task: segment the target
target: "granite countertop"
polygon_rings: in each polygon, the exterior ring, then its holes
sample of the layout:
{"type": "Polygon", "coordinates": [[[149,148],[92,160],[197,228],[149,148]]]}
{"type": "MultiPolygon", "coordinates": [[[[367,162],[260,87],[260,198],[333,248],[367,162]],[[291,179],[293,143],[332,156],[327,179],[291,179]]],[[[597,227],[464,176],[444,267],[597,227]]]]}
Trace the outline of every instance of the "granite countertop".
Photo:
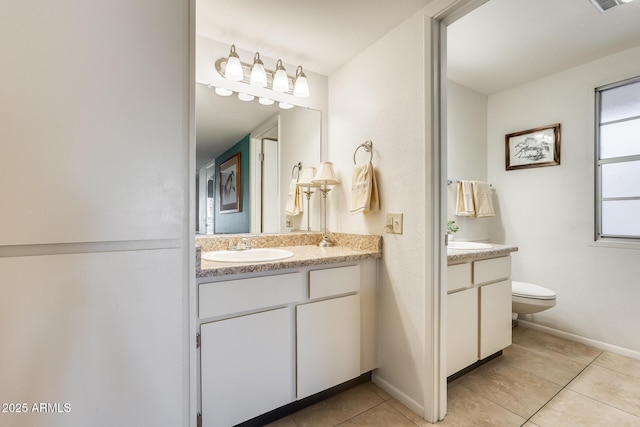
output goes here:
{"type": "Polygon", "coordinates": [[[198,245],[197,256],[196,277],[200,278],[245,273],[269,271],[335,263],[356,261],[366,259],[382,257],[382,241],[381,236],[358,235],[339,233],[331,235],[336,245],[332,247],[318,247],[317,244],[322,236],[318,233],[300,233],[302,234],[256,236],[252,238],[252,247],[275,247],[291,251],[294,255],[289,258],[275,261],[254,263],[238,263],[216,262],[201,259],[201,251],[224,250],[228,245],[229,239],[239,239],[244,236],[203,237],[195,239],[198,245]]]}
{"type": "Polygon", "coordinates": [[[510,245],[502,245],[491,243],[492,247],[488,249],[458,250],[460,249],[447,249],[447,258],[448,264],[457,263],[461,263],[466,261],[503,256],[508,255],[512,252],[518,251],[518,247],[510,245]]]}

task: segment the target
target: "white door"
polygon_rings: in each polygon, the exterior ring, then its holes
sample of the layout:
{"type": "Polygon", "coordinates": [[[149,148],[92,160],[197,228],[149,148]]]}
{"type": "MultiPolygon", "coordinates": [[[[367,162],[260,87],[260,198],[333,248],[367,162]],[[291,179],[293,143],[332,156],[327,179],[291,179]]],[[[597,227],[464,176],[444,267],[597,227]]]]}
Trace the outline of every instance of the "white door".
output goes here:
{"type": "Polygon", "coordinates": [[[262,151],[263,155],[262,168],[262,210],[261,214],[262,220],[262,233],[280,233],[280,212],[278,160],[278,140],[266,138],[262,140],[262,151]]]}

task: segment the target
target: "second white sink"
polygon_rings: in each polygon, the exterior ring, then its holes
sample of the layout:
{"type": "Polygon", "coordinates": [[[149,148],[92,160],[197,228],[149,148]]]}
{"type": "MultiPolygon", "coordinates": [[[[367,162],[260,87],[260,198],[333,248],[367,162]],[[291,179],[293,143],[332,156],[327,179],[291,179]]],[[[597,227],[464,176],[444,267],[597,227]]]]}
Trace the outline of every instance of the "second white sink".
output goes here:
{"type": "Polygon", "coordinates": [[[470,250],[485,249],[489,249],[493,247],[492,245],[484,243],[476,242],[468,242],[450,241],[448,244],[447,249],[462,250],[470,250]]]}
{"type": "Polygon", "coordinates": [[[293,252],[288,250],[273,248],[256,248],[247,250],[233,251],[226,250],[222,251],[214,251],[202,253],[202,259],[206,260],[219,262],[238,263],[266,262],[280,260],[289,258],[293,256],[293,252]]]}

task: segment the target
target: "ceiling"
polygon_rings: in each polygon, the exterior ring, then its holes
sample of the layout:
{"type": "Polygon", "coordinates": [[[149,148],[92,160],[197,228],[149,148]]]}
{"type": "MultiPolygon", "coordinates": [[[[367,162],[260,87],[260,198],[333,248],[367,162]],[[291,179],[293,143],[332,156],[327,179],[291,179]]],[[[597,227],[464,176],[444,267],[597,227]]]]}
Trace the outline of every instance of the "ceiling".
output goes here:
{"type": "MultiPolygon", "coordinates": [[[[588,0],[491,0],[448,27],[447,35],[448,77],[472,90],[488,95],[531,81],[640,44],[640,0],[619,6],[601,14],[588,0]]],[[[303,65],[305,69],[328,76],[432,0],[196,0],[196,31],[200,35],[250,51],[259,51],[263,56],[283,58],[285,62],[303,65]]],[[[238,117],[249,117],[226,107],[227,116],[221,116],[219,108],[215,113],[204,111],[203,92],[201,87],[197,101],[197,117],[207,117],[206,123],[196,117],[199,160],[206,153],[220,154],[220,148],[204,147],[203,141],[219,140],[220,130],[238,123],[238,117]]],[[[250,129],[265,119],[256,116],[254,124],[243,124],[244,129],[250,129]]],[[[230,132],[241,133],[240,127],[230,132]]]]}

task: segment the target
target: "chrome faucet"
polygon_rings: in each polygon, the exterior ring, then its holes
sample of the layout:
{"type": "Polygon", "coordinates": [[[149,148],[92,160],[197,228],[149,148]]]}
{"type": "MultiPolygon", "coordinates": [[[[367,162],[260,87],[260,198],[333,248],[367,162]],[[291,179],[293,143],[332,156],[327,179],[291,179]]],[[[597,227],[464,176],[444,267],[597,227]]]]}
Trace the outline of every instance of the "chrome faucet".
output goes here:
{"type": "Polygon", "coordinates": [[[238,251],[247,250],[251,249],[251,238],[249,237],[243,237],[235,244],[233,243],[233,239],[230,239],[229,242],[228,250],[233,250],[238,251]]]}

